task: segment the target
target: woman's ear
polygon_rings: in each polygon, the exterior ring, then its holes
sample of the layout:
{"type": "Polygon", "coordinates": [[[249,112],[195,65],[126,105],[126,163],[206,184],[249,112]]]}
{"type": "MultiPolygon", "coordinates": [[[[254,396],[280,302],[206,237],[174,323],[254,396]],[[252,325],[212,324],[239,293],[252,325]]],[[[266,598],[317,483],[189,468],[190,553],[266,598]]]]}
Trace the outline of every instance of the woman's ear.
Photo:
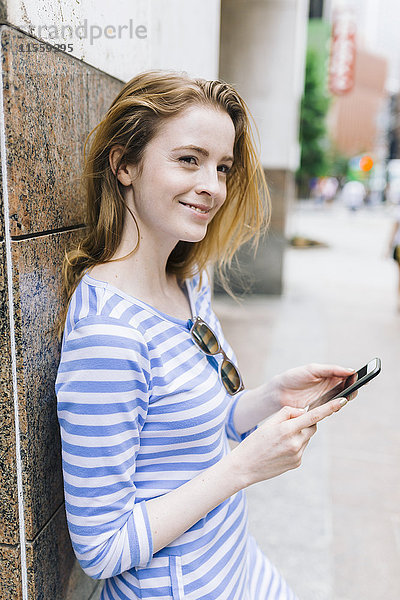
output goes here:
{"type": "MultiPolygon", "coordinates": [[[[122,146],[113,146],[110,151],[109,156],[109,161],[111,169],[115,176],[118,163],[122,154],[123,150],[122,146]]],[[[123,162],[120,166],[118,170],[117,177],[120,182],[125,186],[131,185],[132,179],[130,174],[127,168],[127,164],[123,162]]]]}

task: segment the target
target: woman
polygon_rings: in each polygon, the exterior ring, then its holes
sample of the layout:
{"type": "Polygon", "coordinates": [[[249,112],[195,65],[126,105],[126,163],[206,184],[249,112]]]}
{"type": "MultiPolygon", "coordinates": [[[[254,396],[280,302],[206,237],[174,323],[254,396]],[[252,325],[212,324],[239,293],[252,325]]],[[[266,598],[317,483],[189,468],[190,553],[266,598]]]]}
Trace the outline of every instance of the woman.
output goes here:
{"type": "Polygon", "coordinates": [[[139,74],[126,84],[98,126],[85,166],[87,202],[87,236],[64,262],[64,279],[68,302],[56,388],[62,441],[66,515],[74,550],[83,570],[92,577],[106,579],[101,600],[146,598],[231,599],[287,599],[295,596],[248,534],[244,488],[299,466],[303,452],[319,421],[339,409],[345,401],[333,401],[308,413],[303,408],[350,372],[342,367],[314,365],[290,370],[256,389],[244,390],[234,354],[211,307],[207,265],[216,264],[222,271],[240,245],[251,238],[257,240],[268,219],[265,180],[250,137],[249,115],[244,102],[230,85],[217,81],[193,80],[182,74],[154,71],[139,74]],[[231,452],[227,438],[240,442],[231,452]]]}

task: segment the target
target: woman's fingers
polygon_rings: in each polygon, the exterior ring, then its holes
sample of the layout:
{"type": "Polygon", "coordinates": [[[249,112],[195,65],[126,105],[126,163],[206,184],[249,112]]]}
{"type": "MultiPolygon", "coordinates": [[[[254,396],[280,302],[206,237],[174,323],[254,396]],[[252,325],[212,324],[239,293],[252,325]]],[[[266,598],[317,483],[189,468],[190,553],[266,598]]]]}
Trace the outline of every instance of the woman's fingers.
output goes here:
{"type": "Polygon", "coordinates": [[[304,408],[299,408],[288,406],[285,406],[266,420],[269,423],[281,423],[288,420],[292,419],[304,414],[304,408]]]}
{"type": "Polygon", "coordinates": [[[344,398],[340,398],[338,399],[332,400],[321,406],[315,408],[290,420],[288,424],[292,429],[294,431],[300,431],[303,429],[314,426],[317,423],[340,409],[348,400],[344,398]]]}
{"type": "Polygon", "coordinates": [[[301,437],[302,442],[302,453],[305,450],[308,443],[314,434],[317,430],[317,426],[315,425],[311,425],[311,427],[307,427],[304,429],[302,429],[299,433],[295,434],[301,437]]]}
{"type": "Polygon", "coordinates": [[[308,368],[314,376],[324,378],[334,377],[343,378],[351,375],[356,370],[348,368],[345,368],[338,365],[326,364],[311,363],[308,368]]]}
{"type": "Polygon", "coordinates": [[[315,424],[311,426],[306,428],[307,429],[302,430],[302,432],[307,440],[307,442],[309,441],[312,436],[316,433],[317,429],[317,424],[315,424]]]}

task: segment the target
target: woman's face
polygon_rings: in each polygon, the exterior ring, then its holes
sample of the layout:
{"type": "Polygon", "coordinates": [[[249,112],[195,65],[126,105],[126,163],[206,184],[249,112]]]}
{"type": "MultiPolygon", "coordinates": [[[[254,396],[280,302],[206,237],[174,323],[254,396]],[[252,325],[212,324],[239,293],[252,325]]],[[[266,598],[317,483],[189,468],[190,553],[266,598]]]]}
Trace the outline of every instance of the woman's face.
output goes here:
{"type": "Polygon", "coordinates": [[[138,220],[141,237],[152,235],[158,241],[174,245],[180,240],[195,242],[203,239],[206,233],[208,224],[225,201],[227,173],[233,164],[233,150],[235,135],[234,125],[229,115],[221,109],[196,105],[188,108],[177,116],[166,120],[155,137],[146,146],[142,163],[142,171],[140,175],[136,166],[126,166],[133,183],[133,211],[138,220]]]}

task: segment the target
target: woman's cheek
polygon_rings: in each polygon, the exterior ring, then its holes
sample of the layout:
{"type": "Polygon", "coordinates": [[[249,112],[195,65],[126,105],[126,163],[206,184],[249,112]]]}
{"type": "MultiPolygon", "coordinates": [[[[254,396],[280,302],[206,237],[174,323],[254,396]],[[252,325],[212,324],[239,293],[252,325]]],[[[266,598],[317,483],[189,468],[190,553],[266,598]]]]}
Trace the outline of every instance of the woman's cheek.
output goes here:
{"type": "Polygon", "coordinates": [[[221,201],[219,203],[218,208],[217,206],[216,212],[217,212],[222,208],[224,204],[226,199],[226,194],[221,201]]]}

